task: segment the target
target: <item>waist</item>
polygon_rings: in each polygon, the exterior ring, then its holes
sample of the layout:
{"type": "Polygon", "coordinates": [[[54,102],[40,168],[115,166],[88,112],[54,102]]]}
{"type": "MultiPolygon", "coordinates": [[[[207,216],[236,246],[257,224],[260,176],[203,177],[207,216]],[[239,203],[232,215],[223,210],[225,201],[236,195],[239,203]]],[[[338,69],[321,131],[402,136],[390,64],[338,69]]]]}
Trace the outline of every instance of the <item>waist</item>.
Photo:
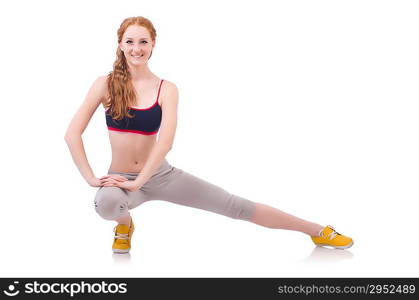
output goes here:
{"type": "MultiPolygon", "coordinates": [[[[114,174],[130,176],[137,176],[142,173],[142,171],[136,172],[131,172],[117,171],[113,171],[109,169],[108,172],[108,174],[114,174]]],[[[160,172],[171,167],[170,163],[168,162],[166,158],[165,157],[163,161],[161,164],[155,172],[156,173],[160,172]]]]}

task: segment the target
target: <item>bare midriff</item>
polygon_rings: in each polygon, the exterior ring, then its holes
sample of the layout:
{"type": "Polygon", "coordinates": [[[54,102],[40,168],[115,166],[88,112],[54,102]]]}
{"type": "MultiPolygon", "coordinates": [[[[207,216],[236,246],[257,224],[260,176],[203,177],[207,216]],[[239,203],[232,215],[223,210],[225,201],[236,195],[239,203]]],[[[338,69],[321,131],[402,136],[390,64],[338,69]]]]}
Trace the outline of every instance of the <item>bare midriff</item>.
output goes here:
{"type": "Polygon", "coordinates": [[[133,133],[112,131],[108,130],[112,154],[112,160],[108,171],[135,173],[140,173],[147,160],[148,157],[153,147],[157,140],[157,134],[153,135],[145,135],[133,133]]]}

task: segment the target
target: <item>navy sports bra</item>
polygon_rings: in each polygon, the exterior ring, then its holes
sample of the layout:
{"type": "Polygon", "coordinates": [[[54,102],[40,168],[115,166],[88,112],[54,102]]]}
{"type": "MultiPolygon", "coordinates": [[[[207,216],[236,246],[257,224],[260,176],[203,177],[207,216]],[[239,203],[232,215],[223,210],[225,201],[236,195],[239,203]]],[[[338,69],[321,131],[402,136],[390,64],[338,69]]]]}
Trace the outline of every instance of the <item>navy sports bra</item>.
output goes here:
{"type": "Polygon", "coordinates": [[[133,119],[125,116],[120,120],[115,120],[107,113],[108,109],[105,111],[106,119],[107,126],[109,130],[124,132],[128,132],[145,135],[152,135],[157,134],[160,127],[162,116],[162,112],[161,107],[158,102],[161,86],[163,82],[163,78],[160,83],[158,91],[157,98],[154,104],[148,108],[142,109],[137,108],[129,107],[129,111],[130,115],[134,115],[133,119]]]}

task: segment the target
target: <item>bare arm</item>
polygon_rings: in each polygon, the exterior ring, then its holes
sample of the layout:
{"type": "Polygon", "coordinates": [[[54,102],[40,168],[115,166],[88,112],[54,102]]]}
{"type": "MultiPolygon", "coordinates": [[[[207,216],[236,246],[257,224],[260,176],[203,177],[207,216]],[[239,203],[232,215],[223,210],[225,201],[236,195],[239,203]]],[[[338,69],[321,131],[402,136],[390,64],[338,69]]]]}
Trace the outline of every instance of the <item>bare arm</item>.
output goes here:
{"type": "Polygon", "coordinates": [[[139,187],[143,186],[159,167],[162,163],[165,157],[172,147],[175,135],[177,124],[178,91],[176,85],[170,82],[166,81],[167,87],[165,95],[163,96],[162,107],[162,121],[160,129],[159,138],[157,142],[154,146],[143,168],[140,173],[134,181],[139,187]]]}
{"type": "Polygon", "coordinates": [[[91,185],[96,178],[88,162],[82,139],[82,135],[95,111],[105,97],[106,89],[106,76],[102,76],[97,78],[89,90],[85,99],[71,121],[65,135],[65,140],[71,153],[73,160],[84,179],[91,185]]]}

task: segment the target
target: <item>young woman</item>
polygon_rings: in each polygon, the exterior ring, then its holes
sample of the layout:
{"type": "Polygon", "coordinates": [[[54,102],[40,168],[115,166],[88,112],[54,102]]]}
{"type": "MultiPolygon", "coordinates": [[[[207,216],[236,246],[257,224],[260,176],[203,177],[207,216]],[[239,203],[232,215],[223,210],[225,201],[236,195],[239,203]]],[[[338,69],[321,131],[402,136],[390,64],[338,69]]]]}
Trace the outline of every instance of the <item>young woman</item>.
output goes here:
{"type": "Polygon", "coordinates": [[[264,204],[254,202],[230,193],[222,188],[201,179],[170,164],[165,157],[172,147],[174,140],[177,123],[178,89],[174,83],[160,78],[149,69],[148,62],[156,43],[156,31],[152,23],[143,16],[124,19],[117,33],[118,38],[117,57],[112,70],[108,75],[98,77],[91,87],[83,103],[73,118],[66,133],[65,138],[74,161],[80,172],[91,187],[99,187],[94,200],[95,210],[102,218],[117,221],[112,248],[115,253],[128,253],[131,247],[131,240],[135,226],[128,211],[149,200],[158,199],[209,211],[237,219],[246,220],[265,227],[298,231],[308,234],[316,245],[329,246],[340,249],[349,248],[353,243],[352,239],[338,233],[330,226],[325,227],[299,218],[264,204]],[[112,160],[107,175],[97,178],[90,167],[85,153],[81,136],[100,103],[104,107],[112,153],[112,160]]]}

